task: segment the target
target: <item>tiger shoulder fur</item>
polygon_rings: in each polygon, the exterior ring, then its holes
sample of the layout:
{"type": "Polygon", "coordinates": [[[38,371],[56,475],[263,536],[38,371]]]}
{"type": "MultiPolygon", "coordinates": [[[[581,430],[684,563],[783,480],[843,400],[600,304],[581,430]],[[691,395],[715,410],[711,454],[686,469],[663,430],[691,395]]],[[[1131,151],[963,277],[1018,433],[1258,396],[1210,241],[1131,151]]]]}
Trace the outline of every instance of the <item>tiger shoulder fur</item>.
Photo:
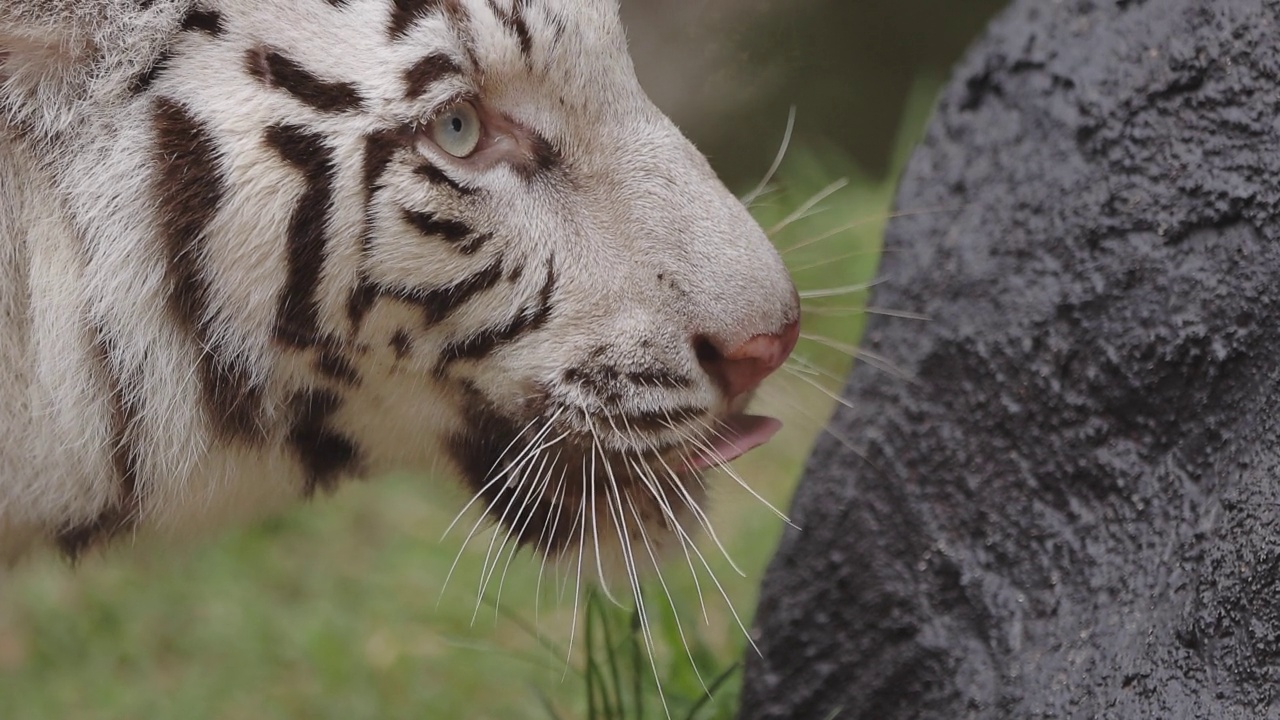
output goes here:
{"type": "Polygon", "coordinates": [[[72,558],[121,536],[177,534],[271,511],[292,500],[332,490],[345,478],[446,467],[515,541],[551,555],[586,552],[591,537],[625,557],[640,539],[656,548],[686,536],[703,500],[702,472],[767,440],[776,423],[742,413],[752,390],[787,357],[797,340],[798,300],[781,261],[762,232],[697,151],[647,99],[635,78],[614,0],[31,0],[0,7],[0,469],[0,556],[16,557],[33,544],[54,543],[72,558]]]}

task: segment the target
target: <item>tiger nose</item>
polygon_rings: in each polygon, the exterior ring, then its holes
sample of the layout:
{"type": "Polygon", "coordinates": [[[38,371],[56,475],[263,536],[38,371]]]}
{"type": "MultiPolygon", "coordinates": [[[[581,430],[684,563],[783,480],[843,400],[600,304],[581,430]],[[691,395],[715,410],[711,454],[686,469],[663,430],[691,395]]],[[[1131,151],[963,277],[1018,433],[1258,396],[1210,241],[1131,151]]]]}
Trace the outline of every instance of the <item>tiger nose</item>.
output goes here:
{"type": "Polygon", "coordinates": [[[796,345],[799,335],[799,321],[792,321],[776,333],[755,335],[735,347],[726,347],[724,343],[713,337],[702,335],[694,339],[695,350],[699,361],[704,370],[731,400],[757,388],[765,378],[782,366],[796,345]]]}

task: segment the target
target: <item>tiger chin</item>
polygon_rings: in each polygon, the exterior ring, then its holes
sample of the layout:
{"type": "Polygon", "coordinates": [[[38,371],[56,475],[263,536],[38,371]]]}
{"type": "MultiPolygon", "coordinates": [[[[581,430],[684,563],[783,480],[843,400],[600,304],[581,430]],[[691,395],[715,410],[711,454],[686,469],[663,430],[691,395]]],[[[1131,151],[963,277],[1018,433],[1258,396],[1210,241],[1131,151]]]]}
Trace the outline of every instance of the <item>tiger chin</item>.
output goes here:
{"type": "Polygon", "coordinates": [[[36,0],[0,6],[0,425],[0,556],[13,559],[34,545],[53,544],[72,559],[122,538],[164,537],[262,514],[360,477],[447,468],[511,541],[552,556],[637,569],[687,541],[705,518],[703,473],[769,440],[779,423],[742,412],[755,388],[788,357],[798,338],[799,299],[780,259],[740,202],[723,187],[703,157],[648,100],[635,79],[614,0],[106,0],[100,3],[36,0]]]}

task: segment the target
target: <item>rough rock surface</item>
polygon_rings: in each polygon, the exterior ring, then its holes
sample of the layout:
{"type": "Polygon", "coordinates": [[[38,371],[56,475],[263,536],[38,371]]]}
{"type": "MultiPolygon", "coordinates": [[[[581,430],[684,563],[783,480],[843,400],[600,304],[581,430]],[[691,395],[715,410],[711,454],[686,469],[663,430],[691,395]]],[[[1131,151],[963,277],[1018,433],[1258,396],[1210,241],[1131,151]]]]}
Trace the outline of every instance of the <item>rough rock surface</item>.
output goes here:
{"type": "Polygon", "coordinates": [[[931,322],[875,317],[865,343],[918,379],[911,384],[862,364],[845,392],[856,409],[839,414],[832,429],[848,441],[826,440],[813,455],[792,512],[802,531],[786,535],[765,582],[756,635],[764,657],[748,657],[742,717],[804,720],[922,718],[1280,718],[1280,235],[1280,9],[1274,0],[1020,0],[1002,15],[960,66],[903,181],[898,202],[901,209],[946,209],[897,220],[891,227],[876,305],[926,313],[931,322]]]}

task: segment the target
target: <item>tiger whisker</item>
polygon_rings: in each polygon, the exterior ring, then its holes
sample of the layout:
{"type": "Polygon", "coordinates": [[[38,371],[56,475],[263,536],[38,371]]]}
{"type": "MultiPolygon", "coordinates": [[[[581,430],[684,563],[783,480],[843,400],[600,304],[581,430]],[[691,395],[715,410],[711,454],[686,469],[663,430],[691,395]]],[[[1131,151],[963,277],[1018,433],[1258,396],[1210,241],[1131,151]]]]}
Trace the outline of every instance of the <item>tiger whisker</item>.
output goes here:
{"type": "MultiPolygon", "coordinates": [[[[515,532],[515,541],[504,565],[500,578],[494,601],[495,609],[495,623],[497,619],[497,613],[506,579],[512,562],[522,546],[519,539],[523,536],[534,516],[537,508],[536,498],[545,496],[545,492],[550,483],[551,475],[545,472],[547,465],[547,459],[539,469],[538,474],[544,477],[537,489],[531,491],[524,502],[524,506],[514,521],[518,521],[526,509],[528,513],[519,530],[515,532]]],[[[550,460],[550,465],[553,469],[562,455],[558,451],[555,458],[550,460]]]]}
{"type": "Polygon", "coordinates": [[[807,375],[815,375],[823,377],[835,383],[842,385],[846,379],[846,375],[838,374],[822,367],[810,360],[798,355],[794,355],[784,363],[784,368],[793,373],[798,372],[802,372],[807,375]]]}
{"type": "MultiPolygon", "coordinates": [[[[479,514],[469,530],[458,551],[442,585],[437,601],[437,608],[443,599],[444,595],[466,549],[478,530],[490,516],[492,510],[497,500],[497,495],[487,506],[484,511],[479,514]]],[[[524,462],[522,459],[521,465],[508,466],[508,470],[513,467],[518,468],[523,466],[524,462]]]]}
{"type": "MultiPolygon", "coordinates": [[[[585,552],[586,509],[586,493],[580,497],[578,557],[574,593],[573,611],[571,615],[571,624],[564,669],[561,681],[566,677],[571,665],[580,607],[582,578],[583,557],[585,552]]],[[[585,485],[586,479],[584,465],[582,479],[585,485]]]]}
{"type": "Polygon", "coordinates": [[[930,316],[906,311],[883,309],[870,306],[852,307],[831,307],[810,306],[801,308],[801,312],[812,315],[827,316],[842,316],[863,314],[870,315],[875,315],[928,322],[933,321],[930,316]]]}
{"type": "MultiPolygon", "coordinates": [[[[704,622],[710,623],[709,616],[700,579],[694,566],[683,536],[677,533],[676,537],[679,541],[693,580],[703,616],[704,622]]],[[[666,516],[673,527],[679,526],[680,522],[664,495],[660,491],[659,484],[660,480],[655,472],[651,477],[653,482],[649,487],[650,491],[657,499],[666,516]]],[[[658,459],[670,476],[675,477],[675,473],[660,455],[658,459]]]]}
{"type": "MultiPolygon", "coordinates": [[[[728,464],[722,464],[717,467],[725,473],[752,496],[777,516],[782,521],[793,528],[799,530],[800,528],[793,523],[785,514],[762,496],[743,479],[739,473],[728,464]]],[[[701,421],[699,422],[710,432],[724,440],[723,433],[701,421]]],[[[710,452],[710,447],[700,440],[705,451],[710,452]]]]}
{"type": "MultiPolygon", "coordinates": [[[[677,605],[661,571],[661,565],[649,539],[647,532],[643,531],[644,525],[632,499],[628,496],[627,501],[638,527],[642,528],[641,539],[652,564],[660,585],[672,610],[672,614],[682,646],[690,662],[690,666],[704,691],[709,691],[695,660],[678,612],[677,605]]],[[[643,467],[632,461],[633,468],[642,478],[653,471],[647,466],[643,467]]]]}
{"type": "MultiPolygon", "coordinates": [[[[512,535],[516,519],[508,524],[507,519],[508,514],[517,503],[521,491],[541,452],[534,454],[515,485],[507,484],[504,489],[510,488],[512,494],[495,525],[496,530],[489,544],[481,571],[481,578],[477,592],[476,604],[471,621],[474,625],[483,599],[485,590],[500,559],[502,550],[512,535]],[[500,534],[504,536],[495,556],[494,549],[500,534]],[[489,565],[492,556],[493,566],[489,565]]],[[[542,467],[545,467],[546,460],[544,456],[542,467]]],[[[501,497],[502,491],[494,498],[501,497]]]]}
{"type": "Polygon", "coordinates": [[[798,379],[813,387],[842,406],[851,409],[855,408],[853,403],[827,388],[817,381],[803,374],[790,366],[784,366],[783,369],[798,379]]]}
{"type": "Polygon", "coordinates": [[[816,290],[801,291],[798,293],[801,300],[809,300],[836,297],[867,291],[887,281],[883,278],[872,281],[853,284],[839,287],[816,290]]]}
{"type": "Polygon", "coordinates": [[[918,383],[917,379],[894,364],[887,358],[872,351],[853,345],[828,338],[805,333],[800,333],[801,340],[807,340],[846,354],[888,374],[911,383],[918,383]]]}
{"type": "Polygon", "coordinates": [[[797,114],[794,104],[789,111],[788,120],[781,144],[773,162],[758,186],[751,192],[741,199],[743,205],[750,207],[754,201],[762,195],[781,167],[792,140],[797,114]]]}
{"type": "MultiPolygon", "coordinates": [[[[492,486],[514,469],[518,472],[521,466],[527,458],[536,457],[537,449],[531,455],[530,450],[536,447],[541,438],[547,435],[560,413],[558,411],[544,426],[535,437],[534,441],[529,444],[516,459],[494,478],[485,484],[459,512],[449,527],[451,529],[468,509],[492,486]]],[[[459,549],[442,585],[440,594],[437,600],[438,607],[466,548],[480,526],[491,513],[500,494],[499,492],[476,519],[459,549]]],[[[566,434],[552,442],[559,442],[566,434]]],[[[448,529],[443,537],[447,537],[448,529]]]]}
{"type": "Polygon", "coordinates": [[[841,178],[834,181],[824,188],[816,193],[781,221],[766,231],[767,235],[772,236],[778,233],[793,223],[805,218],[817,205],[835,193],[849,185],[849,179],[841,178]]]}
{"type": "MultiPolygon", "coordinates": [[[[656,651],[648,614],[644,599],[637,565],[634,558],[625,516],[622,506],[622,496],[611,466],[605,466],[613,493],[610,505],[610,513],[613,517],[615,526],[618,532],[624,567],[628,574],[640,622],[641,634],[665,716],[670,720],[671,715],[659,677],[656,662],[656,651]],[[615,513],[614,504],[618,507],[615,513]]],[[[642,522],[638,526],[642,535],[645,533],[642,522]]]]}
{"type": "Polygon", "coordinates": [[[877,214],[854,221],[826,232],[816,237],[803,241],[779,251],[784,256],[797,250],[808,247],[846,232],[877,222],[886,222],[895,219],[959,210],[959,207],[937,207],[900,211],[884,214],[877,214]]]}
{"type": "MultiPolygon", "coordinates": [[[[442,535],[442,540],[447,536],[470,508],[482,497],[483,493],[504,477],[511,468],[518,466],[521,460],[531,452],[537,445],[550,431],[554,424],[559,418],[564,409],[560,409],[545,422],[544,426],[516,457],[498,475],[487,481],[457,513],[442,535]]],[[[508,451],[532,425],[532,420],[508,446],[508,451]]],[[[567,434],[558,439],[563,439],[567,434]]]]}
{"type": "Polygon", "coordinates": [[[553,520],[550,525],[544,525],[538,541],[541,558],[535,590],[535,627],[540,627],[540,603],[542,592],[543,579],[549,556],[549,543],[545,542],[548,537],[555,538],[562,512],[564,495],[566,488],[565,480],[567,475],[567,468],[562,468],[556,491],[553,496],[552,506],[555,510],[553,520]]]}
{"type": "Polygon", "coordinates": [[[599,534],[599,516],[596,503],[596,457],[598,453],[603,461],[603,452],[593,426],[588,425],[592,436],[591,468],[589,488],[590,502],[590,517],[592,528],[593,549],[597,575],[601,589],[607,599],[617,607],[623,607],[613,595],[609,586],[607,577],[604,571],[599,534]]]}
{"type": "Polygon", "coordinates": [[[880,254],[880,250],[859,250],[821,259],[804,265],[796,266],[792,266],[788,265],[788,270],[792,275],[810,270],[829,267],[833,263],[838,261],[860,257],[876,256],[880,254]]]}
{"type": "MultiPolygon", "coordinates": [[[[719,592],[740,630],[747,641],[760,657],[764,656],[746,628],[727,593],[717,577],[703,554],[692,540],[682,526],[676,524],[675,529],[681,535],[685,536],[690,542],[690,546],[719,592]]],[[[672,479],[675,484],[679,485],[679,478],[673,475],[672,479]]]]}
{"type": "Polygon", "coordinates": [[[787,393],[780,392],[778,388],[767,385],[760,387],[760,393],[772,402],[779,402],[788,406],[807,419],[824,434],[834,439],[852,454],[871,465],[874,466],[859,447],[854,444],[852,440],[830,428],[826,418],[818,419],[805,407],[800,403],[796,401],[787,393]]]}
{"type": "MultiPolygon", "coordinates": [[[[673,472],[673,486],[698,521],[700,525],[718,548],[732,568],[742,577],[746,577],[746,574],[731,557],[715,531],[713,525],[700,507],[698,502],[691,496],[673,472]]],[[[711,447],[696,436],[690,436],[689,440],[705,453],[711,452],[711,447]]]]}

